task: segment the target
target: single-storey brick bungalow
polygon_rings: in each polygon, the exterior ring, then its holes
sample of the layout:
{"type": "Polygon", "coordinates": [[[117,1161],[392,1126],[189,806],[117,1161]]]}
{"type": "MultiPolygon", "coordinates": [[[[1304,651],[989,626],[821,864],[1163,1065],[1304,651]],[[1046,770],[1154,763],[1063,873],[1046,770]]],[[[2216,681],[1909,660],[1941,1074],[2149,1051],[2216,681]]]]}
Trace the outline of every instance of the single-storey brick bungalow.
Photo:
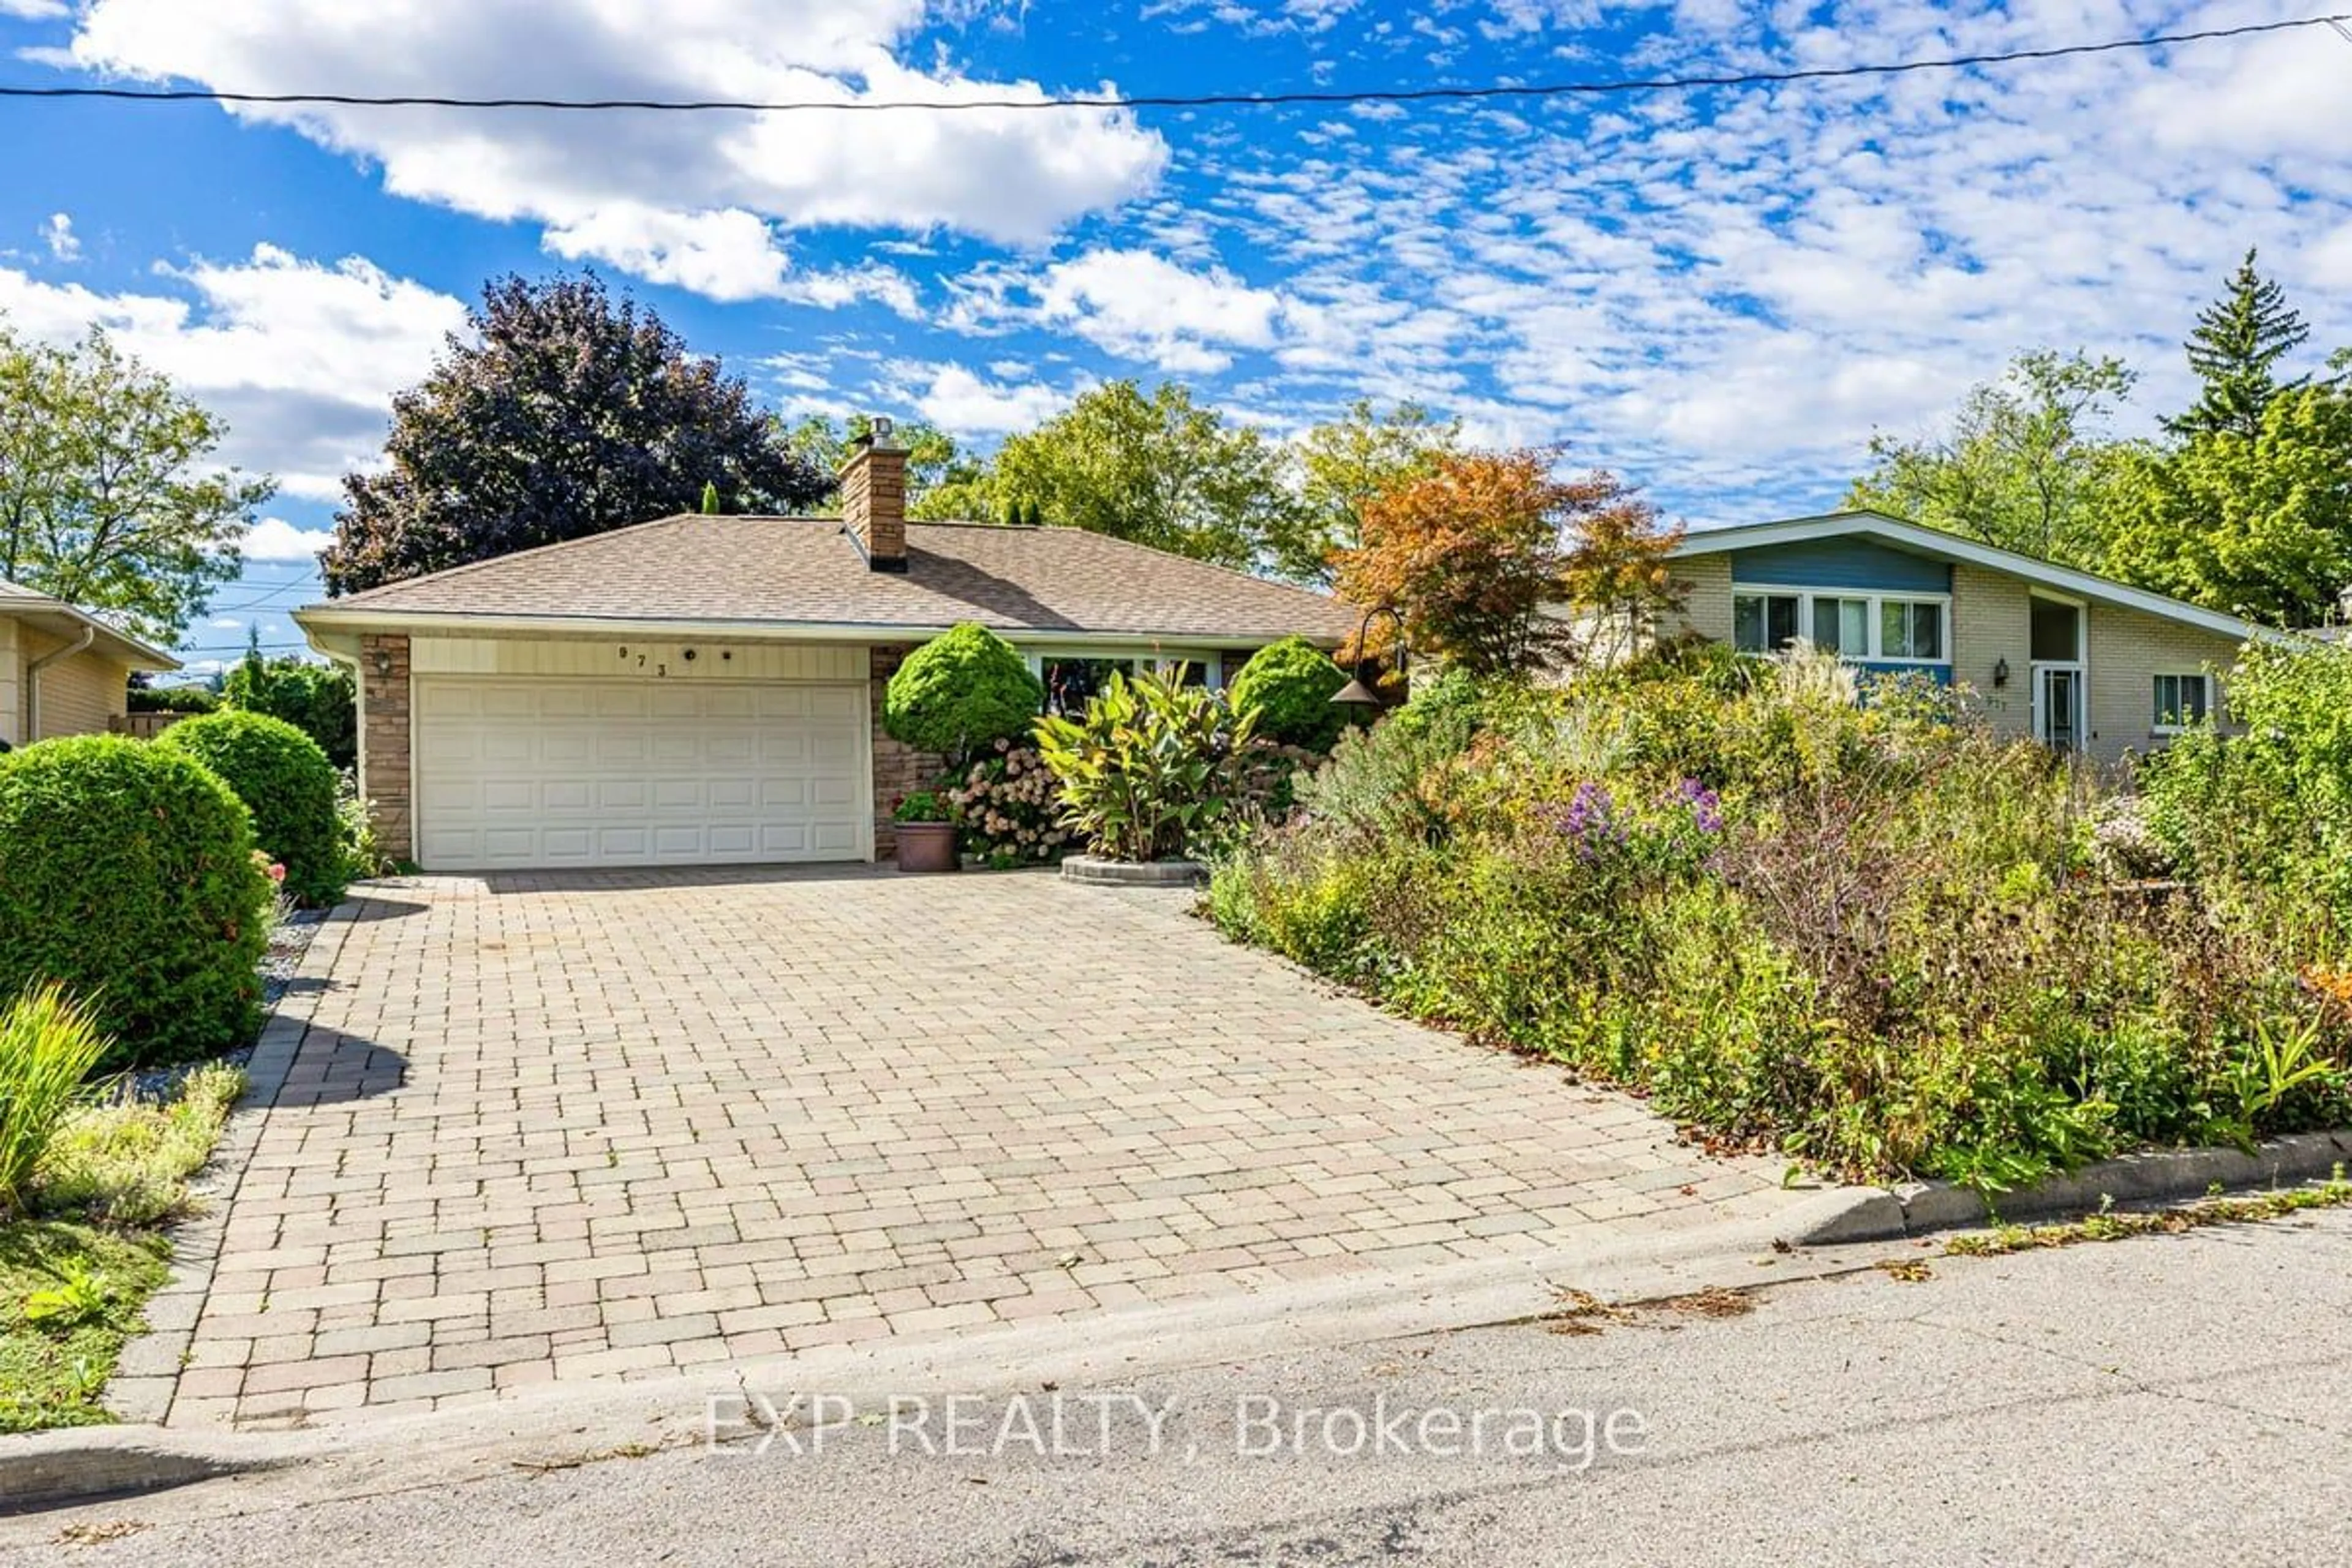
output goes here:
{"type": "Polygon", "coordinates": [[[2223,711],[2221,683],[2247,640],[2285,635],[2200,606],[1873,511],[1852,511],[1691,531],[1676,549],[1674,573],[1687,596],[1662,633],[1693,633],[1755,653],[1806,639],[1868,670],[1916,671],[1939,683],[1967,685],[1994,727],[2105,761],[2160,747],[2183,727],[2223,711]]]}
{"type": "Polygon", "coordinates": [[[1082,689],[1111,668],[1178,661],[1213,686],[1260,647],[1294,634],[1336,647],[1355,624],[1330,597],[1079,530],[908,521],[904,516],[904,452],[866,443],[843,469],[841,519],[682,515],[444,571],[304,608],[295,617],[320,653],[356,668],[360,691],[361,773],[385,852],[438,871],[875,859],[891,851],[894,803],[934,779],[941,763],[891,742],[878,724],[882,692],[905,653],[959,622],[979,621],[1013,643],[1053,690],[1082,689]]]}
{"type": "Polygon", "coordinates": [[[182,668],[174,658],[130,637],[89,612],[49,595],[0,578],[0,746],[16,747],[55,737],[105,731],[121,726],[125,714],[129,677],[135,671],[168,671],[182,668]]]}

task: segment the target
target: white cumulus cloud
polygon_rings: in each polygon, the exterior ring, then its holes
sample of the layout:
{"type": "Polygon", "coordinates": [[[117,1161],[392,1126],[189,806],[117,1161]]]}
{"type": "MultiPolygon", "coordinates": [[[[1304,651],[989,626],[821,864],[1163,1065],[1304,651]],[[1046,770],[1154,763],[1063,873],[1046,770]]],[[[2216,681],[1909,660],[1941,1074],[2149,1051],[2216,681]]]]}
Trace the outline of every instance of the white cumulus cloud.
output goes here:
{"type": "Polygon", "coordinates": [[[59,262],[73,262],[81,255],[81,243],[74,232],[71,216],[64,212],[51,215],[41,226],[41,237],[52,258],[59,262]]]}
{"type": "Polygon", "coordinates": [[[257,562],[310,563],[332,542],[331,530],[305,530],[279,517],[264,517],[248,531],[241,544],[246,559],[257,562]]]}
{"type": "Polygon", "coordinates": [[[158,291],[100,292],[79,285],[53,285],[0,267],[0,312],[17,329],[43,341],[70,342],[95,326],[225,420],[230,430],[220,456],[239,467],[275,473],[289,494],[324,500],[339,495],[341,474],[378,462],[394,393],[423,378],[447,335],[466,328],[463,302],[353,257],[325,266],[264,244],[242,262],[201,261],[159,271],[158,291]]]}
{"type": "MultiPolygon", "coordinates": [[[[388,192],[493,220],[538,222],[559,255],[596,257],[643,277],[732,300],[785,295],[786,263],[770,226],[955,230],[1005,243],[1040,243],[1075,217],[1117,205],[1151,186],[1166,162],[1166,144],[1123,110],[971,110],[951,115],[819,112],[593,113],[236,105],[240,119],[289,125],[317,142],[378,165],[388,192]]],[[[942,64],[917,70],[897,58],[928,15],[923,0],[470,0],[467,5],[354,5],[331,0],[92,0],[81,15],[71,54],[82,68],[143,80],[186,79],[260,93],[335,89],[359,95],[610,97],[842,103],[894,99],[1043,100],[1038,83],[972,79],[942,64]]]]}
{"type": "Polygon", "coordinates": [[[1034,427],[1065,409],[1076,393],[1056,390],[1034,381],[1006,383],[987,381],[959,363],[932,366],[915,376],[908,395],[924,419],[960,437],[1000,436],[1034,427]]]}
{"type": "Polygon", "coordinates": [[[1149,250],[1094,250],[1048,268],[1035,286],[1043,321],[1067,328],[1110,353],[1146,361],[1171,374],[1215,373],[1232,364],[1231,348],[1265,349],[1274,344],[1286,303],[1278,293],[1246,284],[1223,270],[1193,273],[1149,250]]]}

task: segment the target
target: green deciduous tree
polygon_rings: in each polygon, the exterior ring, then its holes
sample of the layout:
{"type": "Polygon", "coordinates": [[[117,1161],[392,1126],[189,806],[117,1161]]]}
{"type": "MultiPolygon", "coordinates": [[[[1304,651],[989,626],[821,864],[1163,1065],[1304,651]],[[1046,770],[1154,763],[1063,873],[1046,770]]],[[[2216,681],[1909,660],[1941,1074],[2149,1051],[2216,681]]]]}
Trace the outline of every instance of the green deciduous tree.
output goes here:
{"type": "Polygon", "coordinates": [[[2000,377],[1969,392],[1948,431],[1923,440],[1904,440],[1881,433],[1871,440],[1872,469],[1849,489],[1847,506],[1879,510],[2042,558],[2083,567],[2095,564],[2104,550],[2103,510],[2127,448],[2107,433],[2107,421],[2133,390],[2136,375],[2118,359],[2035,350],[2017,356],[2000,377]]]}
{"type": "Polygon", "coordinates": [[[1184,386],[1164,383],[1147,396],[1132,380],[1119,380],[1088,391],[1066,412],[1032,432],[1011,437],[994,463],[995,490],[1001,503],[1036,508],[1047,523],[1089,530],[1184,555],[1243,568],[1257,564],[1269,542],[1290,532],[1297,500],[1287,481],[1285,449],[1254,426],[1231,425],[1216,411],[1197,405],[1184,386]]]}
{"type": "Polygon", "coordinates": [[[207,602],[215,585],[236,577],[241,564],[238,545],[257,510],[275,490],[272,479],[213,465],[211,458],[226,433],[224,424],[96,331],[69,349],[26,343],[0,330],[0,576],[105,614],[135,635],[163,643],[174,642],[207,602]]]}
{"type": "Polygon", "coordinates": [[[655,312],[625,297],[616,302],[593,275],[535,282],[513,275],[490,284],[470,319],[474,342],[453,335],[427,380],[395,398],[386,470],[345,477],[346,502],[321,570],[333,595],[699,509],[706,486],[716,486],[723,510],[735,513],[802,510],[829,493],[835,481],[787,451],[740,379],[726,376],[716,360],[693,354],[655,312]]]}
{"type": "Polygon", "coordinates": [[[2145,587],[2259,621],[2308,626],[2324,619],[2352,574],[2352,392],[2330,385],[2305,385],[2271,398],[2258,435],[2251,438],[2226,427],[2189,437],[2175,451],[2137,455],[2114,492],[2113,529],[2105,563],[2109,574],[2145,587]]]}
{"type": "Polygon", "coordinates": [[[246,657],[226,675],[222,694],[230,707],[278,719],[301,730],[324,751],[336,769],[350,769],[355,765],[357,746],[355,684],[351,671],[342,666],[289,656],[267,658],[260,653],[256,637],[249,645],[246,657]]]}
{"type": "Polygon", "coordinates": [[[2189,362],[2203,384],[2198,401],[2183,415],[2165,421],[2167,431],[2182,438],[2227,432],[2253,441],[2263,435],[2265,413],[2275,396],[2302,387],[2308,378],[2278,381],[2275,373],[2279,361],[2307,340],[2310,330],[2287,302],[2283,288],[2256,270],[2257,252],[2251,247],[2219,300],[2200,312],[2186,346],[2189,362]]]}
{"type": "Polygon", "coordinates": [[[1297,442],[1299,507],[1280,520],[1286,526],[1268,541],[1267,562],[1278,574],[1304,583],[1328,583],[1335,552],[1352,549],[1360,542],[1364,505],[1374,497],[1403,482],[1429,474],[1438,458],[1459,450],[1460,420],[1438,418],[1421,404],[1403,401],[1382,415],[1369,399],[1359,399],[1338,418],[1313,426],[1297,442]]]}

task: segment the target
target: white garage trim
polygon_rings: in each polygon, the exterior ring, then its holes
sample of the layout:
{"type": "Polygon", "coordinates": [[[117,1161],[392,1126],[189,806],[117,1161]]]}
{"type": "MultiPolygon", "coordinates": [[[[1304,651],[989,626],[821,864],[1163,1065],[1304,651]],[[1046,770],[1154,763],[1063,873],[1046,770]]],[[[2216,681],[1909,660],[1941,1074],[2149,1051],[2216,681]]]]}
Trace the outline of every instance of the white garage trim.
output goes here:
{"type": "Polygon", "coordinates": [[[871,859],[874,848],[871,712],[866,681],[420,674],[414,679],[415,853],[419,863],[434,870],[589,868],[871,859]]]}

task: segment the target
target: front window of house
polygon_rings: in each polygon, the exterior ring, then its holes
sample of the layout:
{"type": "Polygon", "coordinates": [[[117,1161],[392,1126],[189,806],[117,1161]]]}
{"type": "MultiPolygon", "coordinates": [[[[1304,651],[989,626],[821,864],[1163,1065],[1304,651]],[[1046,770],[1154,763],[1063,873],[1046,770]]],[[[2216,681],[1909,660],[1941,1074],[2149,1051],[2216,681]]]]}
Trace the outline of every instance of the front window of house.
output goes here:
{"type": "Polygon", "coordinates": [[[2207,675],[2160,674],[2154,677],[2154,729],[2159,732],[2173,732],[2202,723],[2211,712],[2210,679],[2207,675]]]}
{"type": "Polygon", "coordinates": [[[1215,654],[1185,657],[1140,656],[1040,655],[1032,661],[1045,691],[1045,712],[1056,715],[1083,713],[1088,700],[1103,689],[1114,671],[1131,679],[1139,670],[1181,668],[1182,683],[1192,686],[1215,684],[1215,654]]]}
{"type": "Polygon", "coordinates": [[[1795,595],[1738,595],[1734,601],[1735,646],[1743,653],[1765,653],[1784,647],[1803,635],[1800,627],[1801,598],[1795,595]]]}
{"type": "Polygon", "coordinates": [[[1944,606],[1938,602],[1887,600],[1882,603],[1880,613],[1880,658],[1937,661],[1947,658],[1944,646],[1944,606]]]}
{"type": "Polygon", "coordinates": [[[1943,599],[1844,593],[1759,592],[1734,594],[1734,644],[1738,651],[1759,654],[1778,650],[1801,638],[1848,659],[1940,663],[1949,658],[1946,637],[1947,605],[1943,599]]]}
{"type": "Polygon", "coordinates": [[[1817,596],[1812,600],[1811,623],[1815,645],[1827,650],[1857,657],[1866,657],[1869,647],[1870,604],[1866,599],[1817,596]]]}

